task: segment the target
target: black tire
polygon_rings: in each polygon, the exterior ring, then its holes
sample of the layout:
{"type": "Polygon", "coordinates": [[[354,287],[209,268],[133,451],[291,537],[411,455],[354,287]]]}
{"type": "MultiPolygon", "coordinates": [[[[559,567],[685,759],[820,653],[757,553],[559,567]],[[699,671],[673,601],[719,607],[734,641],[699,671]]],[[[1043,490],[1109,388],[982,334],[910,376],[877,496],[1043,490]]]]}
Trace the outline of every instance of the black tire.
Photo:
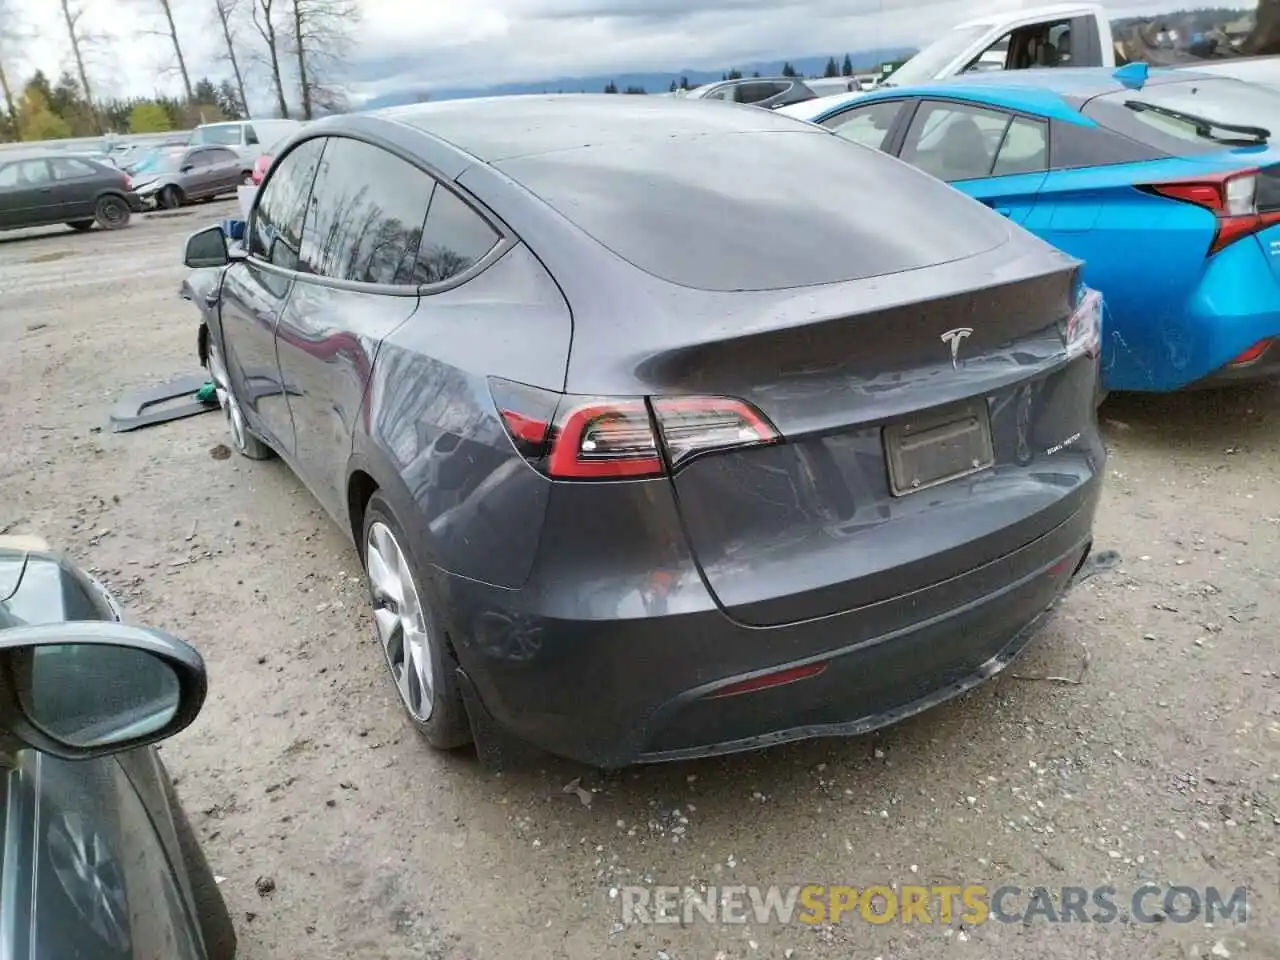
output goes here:
{"type": "Polygon", "coordinates": [[[170,805],[177,840],[189,881],[208,960],[234,960],[237,946],[237,935],[229,912],[198,839],[181,805],[175,789],[166,776],[165,789],[170,805]]]}
{"type": "Polygon", "coordinates": [[[379,605],[368,570],[368,557],[370,533],[375,524],[383,524],[391,531],[411,574],[427,629],[433,676],[432,707],[425,722],[414,715],[397,687],[407,718],[432,747],[441,750],[453,750],[472,742],[471,728],[456,676],[457,666],[431,582],[421,574],[423,566],[414,556],[411,542],[386,499],[379,493],[374,493],[366,507],[360,542],[360,554],[366,573],[366,580],[375,606],[379,605]]]}
{"type": "Polygon", "coordinates": [[[70,222],[66,225],[78,232],[87,232],[94,226],[95,222],[94,220],[82,220],[78,221],[70,222]]]}
{"type": "Polygon", "coordinates": [[[131,211],[123,197],[108,195],[98,199],[95,209],[95,221],[105,230],[115,230],[123,228],[129,224],[131,217],[131,211]]]}
{"type": "Polygon", "coordinates": [[[182,191],[175,185],[170,185],[163,188],[159,193],[157,197],[157,205],[163,209],[176,209],[182,205],[184,199],[182,191]]]}

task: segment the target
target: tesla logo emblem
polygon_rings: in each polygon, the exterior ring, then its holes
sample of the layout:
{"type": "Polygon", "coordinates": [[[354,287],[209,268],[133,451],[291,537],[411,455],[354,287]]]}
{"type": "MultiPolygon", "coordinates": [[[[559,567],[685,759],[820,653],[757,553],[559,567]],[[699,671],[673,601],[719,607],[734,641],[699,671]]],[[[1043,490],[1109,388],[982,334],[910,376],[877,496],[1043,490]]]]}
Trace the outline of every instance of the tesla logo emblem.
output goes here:
{"type": "Polygon", "coordinates": [[[940,338],[944,343],[949,344],[951,351],[951,356],[953,368],[958,368],[958,356],[961,343],[973,333],[972,328],[963,327],[949,330],[941,334],[940,338]]]}

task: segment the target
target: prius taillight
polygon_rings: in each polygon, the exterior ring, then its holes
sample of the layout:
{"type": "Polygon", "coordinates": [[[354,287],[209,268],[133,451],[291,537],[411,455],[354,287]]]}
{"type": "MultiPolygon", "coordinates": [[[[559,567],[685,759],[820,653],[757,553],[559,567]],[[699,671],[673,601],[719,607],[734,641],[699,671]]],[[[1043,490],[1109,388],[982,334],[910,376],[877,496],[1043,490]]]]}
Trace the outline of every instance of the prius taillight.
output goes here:
{"type": "Polygon", "coordinates": [[[637,397],[622,398],[565,396],[491,377],[491,391],[509,437],[519,452],[552,478],[573,480],[598,480],[654,477],[663,475],[701,454],[776,442],[780,436],[763,414],[744,401],[720,396],[637,397]]]}
{"type": "Polygon", "coordinates": [[[1199,206],[1211,212],[1219,219],[1215,235],[1208,252],[1215,253],[1237,240],[1256,233],[1271,225],[1280,224],[1280,211],[1258,211],[1256,204],[1259,171],[1254,169],[1217,174],[1211,174],[1191,180],[1167,181],[1149,184],[1142,188],[1151,193],[1199,206]]]}

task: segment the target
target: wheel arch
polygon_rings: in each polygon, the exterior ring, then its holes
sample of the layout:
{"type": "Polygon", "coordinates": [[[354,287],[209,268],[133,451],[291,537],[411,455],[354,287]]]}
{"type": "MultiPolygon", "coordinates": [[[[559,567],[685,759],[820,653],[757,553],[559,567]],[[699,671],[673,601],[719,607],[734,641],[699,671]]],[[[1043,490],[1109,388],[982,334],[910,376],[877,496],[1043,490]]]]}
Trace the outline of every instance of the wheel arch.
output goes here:
{"type": "Polygon", "coordinates": [[[363,531],[364,517],[368,502],[376,492],[386,498],[408,536],[413,538],[412,550],[423,566],[432,567],[435,558],[430,541],[430,532],[421,521],[419,513],[414,507],[415,500],[388,453],[362,432],[358,432],[353,439],[353,449],[347,465],[345,503],[347,510],[347,529],[363,560],[363,531]]]}

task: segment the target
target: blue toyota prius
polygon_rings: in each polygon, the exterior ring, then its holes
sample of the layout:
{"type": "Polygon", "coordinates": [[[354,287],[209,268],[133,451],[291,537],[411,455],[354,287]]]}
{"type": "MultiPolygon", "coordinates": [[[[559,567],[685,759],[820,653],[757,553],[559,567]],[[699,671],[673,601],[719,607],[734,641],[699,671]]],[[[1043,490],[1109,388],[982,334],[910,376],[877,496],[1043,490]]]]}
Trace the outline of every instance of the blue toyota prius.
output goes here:
{"type": "Polygon", "coordinates": [[[779,112],[826,126],[839,136],[892,154],[948,182],[1085,263],[1084,281],[1105,297],[1103,368],[1106,389],[1159,392],[1280,375],[1280,147],[1270,143],[1273,131],[1280,137],[1280,92],[1223,77],[1133,63],[1118,70],[1081,68],[967,74],[953,80],[817,99],[783,108],[779,112]]]}

